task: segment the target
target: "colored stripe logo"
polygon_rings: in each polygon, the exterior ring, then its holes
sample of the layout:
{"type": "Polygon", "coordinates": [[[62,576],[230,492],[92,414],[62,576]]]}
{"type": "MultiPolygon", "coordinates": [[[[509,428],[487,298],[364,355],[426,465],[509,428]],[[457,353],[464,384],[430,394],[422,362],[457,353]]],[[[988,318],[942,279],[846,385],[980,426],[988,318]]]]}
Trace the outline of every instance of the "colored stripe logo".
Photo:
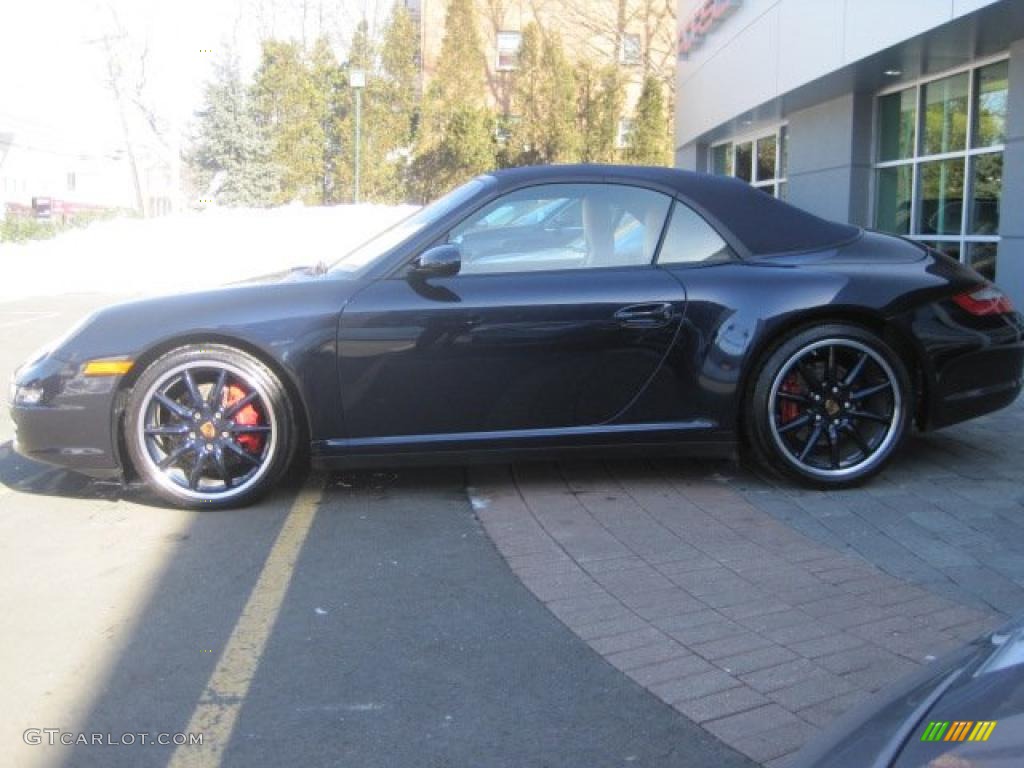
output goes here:
{"type": "Polygon", "coordinates": [[[983,742],[988,740],[998,721],[931,721],[922,733],[921,741],[934,742],[938,741],[957,742],[970,741],[983,742]]]}

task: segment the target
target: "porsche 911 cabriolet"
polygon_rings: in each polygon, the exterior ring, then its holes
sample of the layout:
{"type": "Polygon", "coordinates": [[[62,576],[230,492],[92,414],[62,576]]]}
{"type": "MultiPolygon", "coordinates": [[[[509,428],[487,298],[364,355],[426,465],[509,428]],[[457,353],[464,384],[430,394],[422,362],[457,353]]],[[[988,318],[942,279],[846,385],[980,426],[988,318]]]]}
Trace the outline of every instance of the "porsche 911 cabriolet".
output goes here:
{"type": "MultiPolygon", "coordinates": [[[[531,456],[590,455],[620,450],[720,456],[743,450],[758,465],[817,487],[837,487],[865,481],[886,466],[910,428],[935,429],[1002,408],[1018,397],[1022,384],[1024,323],[1006,296],[974,271],[918,242],[825,221],[733,179],[666,169],[601,166],[560,166],[508,170],[477,177],[328,266],[303,269],[206,292],[147,299],[102,309],[16,371],[10,393],[18,452],[92,475],[138,476],[166,501],[185,506],[241,506],[270,489],[301,449],[320,467],[505,460],[531,456]]],[[[327,241],[317,253],[295,254],[308,262],[328,264],[337,257],[327,241]]]]}

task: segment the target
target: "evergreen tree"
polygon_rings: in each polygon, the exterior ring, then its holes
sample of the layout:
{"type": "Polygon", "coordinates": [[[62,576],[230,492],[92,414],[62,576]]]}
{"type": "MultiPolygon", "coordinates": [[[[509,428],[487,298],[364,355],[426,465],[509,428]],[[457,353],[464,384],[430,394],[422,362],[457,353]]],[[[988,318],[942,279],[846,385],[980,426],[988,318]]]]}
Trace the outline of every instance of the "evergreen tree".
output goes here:
{"type": "Polygon", "coordinates": [[[414,173],[417,180],[416,190],[423,200],[433,199],[473,177],[493,168],[495,162],[494,129],[493,115],[487,110],[463,105],[453,107],[442,135],[434,146],[418,155],[414,163],[414,173]]]}
{"type": "Polygon", "coordinates": [[[540,27],[532,21],[522,31],[517,70],[515,74],[512,103],[515,115],[510,134],[508,154],[508,163],[514,165],[531,165],[543,161],[541,148],[545,131],[545,110],[541,94],[543,74],[541,61],[542,43],[540,27]]]}
{"type": "Polygon", "coordinates": [[[621,71],[616,65],[608,65],[602,68],[596,68],[587,61],[578,66],[577,77],[579,84],[579,120],[581,139],[580,157],[583,162],[598,163],[614,163],[617,158],[616,140],[619,122],[625,104],[625,81],[621,71]]]}
{"type": "Polygon", "coordinates": [[[436,74],[423,101],[417,140],[417,158],[413,165],[415,193],[420,199],[431,199],[470,178],[495,166],[495,120],[490,110],[485,107],[486,65],[480,42],[474,0],[451,0],[448,6],[440,58],[436,74]]]}
{"type": "Polygon", "coordinates": [[[257,72],[253,91],[258,116],[269,137],[273,162],[279,169],[279,184],[273,202],[286,203],[297,199],[309,204],[322,203],[325,178],[324,153],[327,137],[324,121],[325,106],[299,43],[268,40],[263,43],[261,63],[257,72]]]}
{"type": "Polygon", "coordinates": [[[554,33],[544,36],[537,24],[531,23],[524,29],[514,90],[513,105],[518,117],[510,143],[514,149],[512,162],[517,165],[572,162],[579,159],[582,144],[577,113],[577,77],[565,54],[560,37],[554,33]]]}
{"type": "Polygon", "coordinates": [[[230,54],[216,66],[214,79],[205,86],[204,108],[197,115],[197,133],[186,159],[202,191],[210,190],[219,204],[226,205],[262,206],[271,203],[276,181],[273,167],[270,161],[268,143],[257,122],[247,89],[241,78],[237,58],[230,54]]]}
{"type": "Polygon", "coordinates": [[[420,40],[418,27],[405,5],[399,2],[394,7],[382,34],[380,61],[380,74],[370,95],[380,106],[377,116],[380,149],[386,170],[378,195],[381,202],[397,203],[409,200],[408,177],[408,166],[413,144],[415,125],[418,113],[419,44],[420,40]]]}
{"type": "Polygon", "coordinates": [[[478,107],[484,103],[487,73],[486,60],[483,52],[474,0],[449,0],[445,21],[445,29],[437,68],[432,86],[436,98],[449,107],[454,107],[467,103],[478,107]]]}
{"type": "Polygon", "coordinates": [[[661,82],[653,75],[648,75],[644,81],[642,92],[637,104],[634,127],[625,156],[627,161],[634,164],[659,166],[670,164],[669,123],[661,82]]]}
{"type": "Polygon", "coordinates": [[[349,73],[353,70],[362,70],[365,74],[367,85],[362,96],[362,109],[360,149],[361,159],[361,197],[365,200],[373,198],[375,158],[374,153],[373,119],[369,113],[372,107],[372,100],[368,98],[368,92],[374,80],[375,48],[369,32],[369,24],[364,17],[357,25],[349,46],[348,59],[343,68],[340,106],[334,123],[341,150],[334,158],[335,200],[339,202],[352,202],[354,193],[355,133],[355,91],[349,85],[349,73]]]}
{"type": "MultiPolygon", "coordinates": [[[[417,90],[418,69],[417,58],[419,35],[414,21],[406,8],[397,3],[382,32],[379,50],[370,37],[368,26],[365,21],[360,24],[352,43],[350,66],[367,71],[366,88],[362,96],[361,143],[361,191],[363,199],[385,203],[405,202],[409,197],[408,182],[408,165],[413,139],[413,127],[418,105],[417,90]]],[[[346,179],[350,191],[354,166],[354,102],[347,108],[344,131],[348,141],[347,150],[339,160],[338,176],[346,179]]],[[[355,93],[348,93],[350,103],[355,93]]]]}
{"type": "Polygon", "coordinates": [[[319,167],[320,193],[320,203],[326,204],[344,199],[348,191],[342,188],[336,172],[338,160],[349,146],[348,136],[343,133],[347,84],[344,74],[326,38],[321,36],[316,41],[309,55],[307,67],[311,85],[311,97],[312,109],[319,118],[320,130],[322,134],[321,154],[319,167]]]}
{"type": "Polygon", "coordinates": [[[576,75],[566,56],[560,37],[556,32],[546,35],[542,49],[541,65],[544,73],[542,84],[543,105],[547,113],[546,129],[541,147],[544,160],[548,163],[562,163],[575,162],[579,159],[580,145],[577,118],[577,104],[576,75]]]}

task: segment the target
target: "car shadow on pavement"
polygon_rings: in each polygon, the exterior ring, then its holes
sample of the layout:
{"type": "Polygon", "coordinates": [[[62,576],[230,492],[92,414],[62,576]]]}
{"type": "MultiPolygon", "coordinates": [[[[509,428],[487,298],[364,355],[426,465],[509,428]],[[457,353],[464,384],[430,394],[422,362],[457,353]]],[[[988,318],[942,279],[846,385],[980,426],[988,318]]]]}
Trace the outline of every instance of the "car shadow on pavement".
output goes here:
{"type": "MultiPolygon", "coordinates": [[[[12,441],[0,444],[0,496],[6,490],[22,494],[89,501],[123,501],[142,506],[170,509],[174,507],[149,490],[145,484],[137,480],[131,480],[126,483],[117,478],[99,479],[27,458],[14,451],[12,441]]],[[[308,461],[298,460],[288,472],[281,484],[285,489],[297,487],[309,472],[308,461]]],[[[368,473],[374,475],[383,477],[383,473],[368,473]]]]}
{"type": "Polygon", "coordinates": [[[298,490],[283,487],[253,506],[220,514],[191,514],[175,540],[161,543],[162,559],[141,601],[125,606],[126,632],[103,641],[92,660],[101,674],[66,722],[41,724],[92,734],[203,732],[204,746],[80,744],[51,748],[50,763],[67,767],[166,768],[179,765],[324,766],[487,765],[502,768],[548,765],[614,766],[629,763],[660,768],[755,768],[751,763],[648,694],[586,648],[511,573],[478,522],[466,494],[461,468],[310,475],[298,490]]]}
{"type": "Polygon", "coordinates": [[[15,452],[10,441],[0,445],[0,493],[5,488],[19,493],[96,500],[117,500],[133,490],[124,488],[118,480],[102,481],[26,458],[15,452]]]}

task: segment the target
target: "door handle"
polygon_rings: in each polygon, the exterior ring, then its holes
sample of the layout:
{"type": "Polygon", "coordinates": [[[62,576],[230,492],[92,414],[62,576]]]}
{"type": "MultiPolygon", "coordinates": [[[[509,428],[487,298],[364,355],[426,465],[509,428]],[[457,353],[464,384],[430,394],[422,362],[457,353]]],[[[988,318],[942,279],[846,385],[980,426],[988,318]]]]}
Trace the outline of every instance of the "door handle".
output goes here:
{"type": "Polygon", "coordinates": [[[615,319],[621,326],[639,328],[655,328],[667,325],[673,318],[674,314],[672,303],[665,302],[663,303],[654,303],[631,305],[618,310],[614,315],[615,319]]]}

